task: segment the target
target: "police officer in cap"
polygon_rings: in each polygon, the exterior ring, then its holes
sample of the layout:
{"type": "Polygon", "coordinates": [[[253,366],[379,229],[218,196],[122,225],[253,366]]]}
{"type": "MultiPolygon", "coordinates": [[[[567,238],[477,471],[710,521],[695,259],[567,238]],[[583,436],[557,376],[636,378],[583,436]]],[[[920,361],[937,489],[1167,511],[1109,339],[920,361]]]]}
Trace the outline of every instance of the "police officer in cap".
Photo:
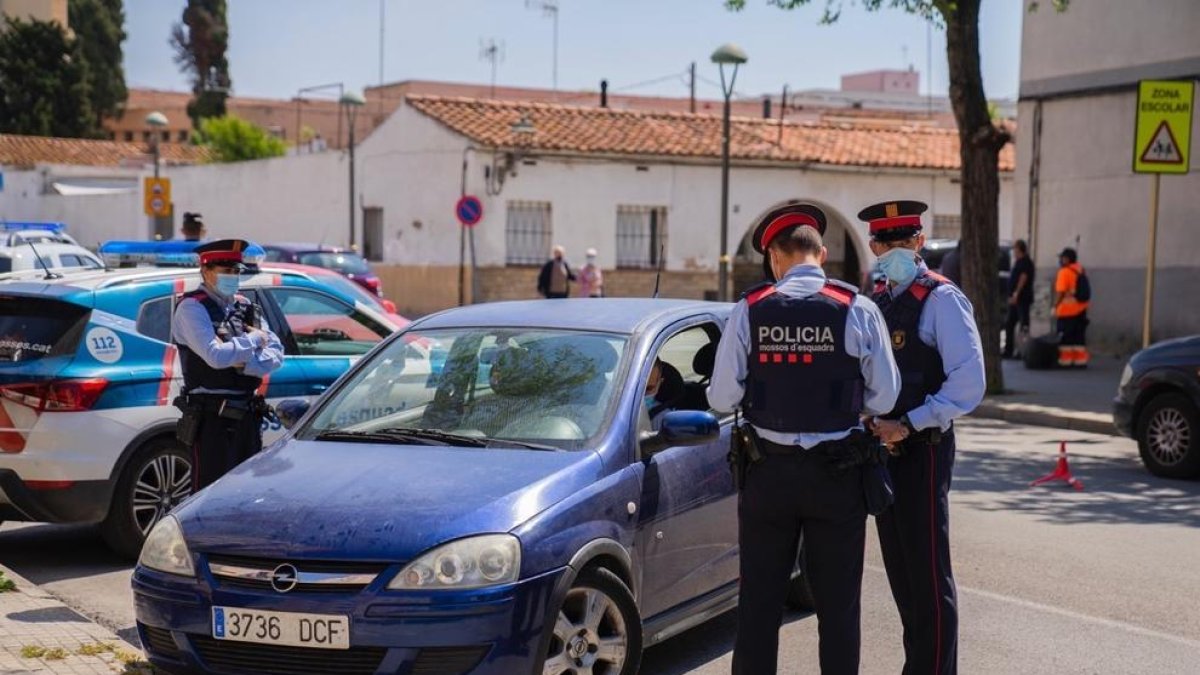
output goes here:
{"type": "Polygon", "coordinates": [[[861,471],[834,468],[834,461],[859,441],[869,441],[859,417],[891,410],[901,383],[887,340],[886,326],[876,306],[850,285],[827,279],[822,268],[828,254],[821,241],[827,220],[821,209],[807,203],[789,202],[765,215],[754,230],[753,248],[765,256],[764,267],[772,281],[750,290],[734,307],[719,343],[708,398],[714,409],[726,411],[740,408],[756,433],[762,460],[747,470],[739,502],[740,590],[733,672],[757,675],[776,672],[779,633],[787,590],[802,534],[805,542],[804,571],[810,579],[819,623],[821,671],[827,675],[858,672],[860,645],[860,602],[866,515],[861,471]]]}
{"type": "Polygon", "coordinates": [[[261,420],[270,411],[257,393],[264,377],[282,365],[283,347],[249,300],[238,292],[241,273],[254,270],[243,263],[243,253],[249,245],[245,240],[227,239],[204,244],[194,249],[199,257],[203,283],[198,289],[185,294],[175,309],[172,321],[173,340],[179,349],[184,381],[183,393],[176,403],[184,412],[177,435],[193,449],[193,486],[197,491],[262,449],[261,420]]]}
{"type": "Polygon", "coordinates": [[[901,617],[906,658],[904,674],[939,675],[957,672],[957,623],[956,591],[951,568],[948,527],[948,495],[955,452],[954,419],[975,409],[986,390],[982,348],[971,304],[955,284],[928,269],[917,253],[925,242],[920,216],[928,206],[915,200],[879,203],[862,210],[857,216],[869,224],[872,252],[878,257],[877,270],[883,274],[872,296],[886,319],[893,349],[904,384],[894,409],[870,423],[873,431],[888,445],[893,456],[888,463],[895,491],[895,504],[876,520],[882,555],[895,601],[901,617]]]}

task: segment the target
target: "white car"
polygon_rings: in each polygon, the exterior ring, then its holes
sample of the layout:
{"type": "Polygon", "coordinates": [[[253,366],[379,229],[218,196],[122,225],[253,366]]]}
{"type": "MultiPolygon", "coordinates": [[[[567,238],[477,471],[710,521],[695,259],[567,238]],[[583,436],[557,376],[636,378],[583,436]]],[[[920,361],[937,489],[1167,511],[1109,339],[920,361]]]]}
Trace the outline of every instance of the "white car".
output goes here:
{"type": "Polygon", "coordinates": [[[12,273],[27,270],[71,271],[82,269],[101,269],[106,266],[97,255],[80,245],[64,231],[65,227],[60,223],[0,222],[0,279],[4,279],[12,273]]]}

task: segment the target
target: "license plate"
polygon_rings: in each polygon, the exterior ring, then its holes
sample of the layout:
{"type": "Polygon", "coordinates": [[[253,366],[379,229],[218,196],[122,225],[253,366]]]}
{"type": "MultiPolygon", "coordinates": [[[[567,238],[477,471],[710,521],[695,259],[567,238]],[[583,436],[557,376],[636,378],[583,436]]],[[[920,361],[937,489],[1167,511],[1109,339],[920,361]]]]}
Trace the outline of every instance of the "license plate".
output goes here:
{"type": "Polygon", "coordinates": [[[212,607],[212,634],[215,639],[278,645],[327,649],[349,649],[349,620],[348,616],[267,611],[232,607],[212,607]]]}

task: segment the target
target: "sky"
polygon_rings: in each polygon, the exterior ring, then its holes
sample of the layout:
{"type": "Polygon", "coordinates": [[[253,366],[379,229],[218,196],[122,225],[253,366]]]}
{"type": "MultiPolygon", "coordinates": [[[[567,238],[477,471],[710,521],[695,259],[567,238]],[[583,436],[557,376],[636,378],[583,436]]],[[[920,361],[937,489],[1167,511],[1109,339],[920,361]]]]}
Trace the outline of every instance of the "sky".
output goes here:
{"type": "MultiPolygon", "coordinates": [[[[894,9],[866,12],[856,0],[849,0],[836,25],[819,25],[824,0],[790,12],[767,6],[767,0],[748,0],[742,13],[725,11],[722,0],[558,0],[558,88],[595,90],[603,78],[616,93],[686,96],[688,64],[697,62],[698,97],[720,98],[718,68],[708,61],[713,50],[724,42],[738,43],[750,57],[737,76],[736,94],[749,97],[778,92],[785,83],[791,90],[839,88],[841,74],[911,66],[922,73],[921,92],[945,96],[948,83],[944,33],[919,18],[894,9]],[[932,79],[926,77],[927,55],[932,57],[932,79]]],[[[351,90],[380,84],[380,3],[384,3],[383,81],[416,79],[487,83],[491,77],[491,65],[480,57],[481,45],[489,40],[504,44],[503,59],[497,66],[498,85],[551,87],[553,75],[553,20],[536,7],[542,0],[229,0],[230,64],[234,95],[291,99],[302,88],[342,81],[351,90]]],[[[127,39],[123,47],[128,86],[188,91],[188,81],[175,64],[168,41],[172,24],[179,21],[186,0],[125,0],[127,39]]],[[[1015,98],[1018,84],[1022,0],[984,0],[980,22],[981,56],[985,90],[990,98],[1015,98]]]]}

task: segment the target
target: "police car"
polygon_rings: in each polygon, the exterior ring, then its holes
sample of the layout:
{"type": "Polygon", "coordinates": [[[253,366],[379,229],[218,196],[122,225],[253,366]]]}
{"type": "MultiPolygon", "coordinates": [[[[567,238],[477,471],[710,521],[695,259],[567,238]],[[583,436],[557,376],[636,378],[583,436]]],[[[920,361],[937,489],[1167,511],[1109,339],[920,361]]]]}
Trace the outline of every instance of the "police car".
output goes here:
{"type": "MultiPolygon", "coordinates": [[[[135,557],[149,528],[191,492],[191,454],[173,438],[179,411],[171,404],[182,384],[178,353],[170,341],[170,320],[177,298],[201,284],[198,268],[133,268],[73,272],[48,280],[39,270],[22,273],[0,284],[0,519],[45,522],[99,522],[106,541],[117,551],[135,557]]],[[[262,391],[269,400],[317,397],[360,357],[398,328],[390,317],[301,271],[263,267],[243,280],[241,292],[257,303],[286,348],[285,364],[265,381],[262,391]]],[[[188,261],[190,242],[135,243],[101,247],[113,267],[151,261],[180,264],[188,261]]],[[[284,433],[277,423],[263,423],[266,444],[284,433]]]]}
{"type": "Polygon", "coordinates": [[[61,223],[37,222],[15,222],[8,221],[0,223],[0,280],[11,273],[26,270],[50,270],[97,269],[105,267],[103,262],[92,252],[81,246],[65,232],[65,225],[61,223]]]}

